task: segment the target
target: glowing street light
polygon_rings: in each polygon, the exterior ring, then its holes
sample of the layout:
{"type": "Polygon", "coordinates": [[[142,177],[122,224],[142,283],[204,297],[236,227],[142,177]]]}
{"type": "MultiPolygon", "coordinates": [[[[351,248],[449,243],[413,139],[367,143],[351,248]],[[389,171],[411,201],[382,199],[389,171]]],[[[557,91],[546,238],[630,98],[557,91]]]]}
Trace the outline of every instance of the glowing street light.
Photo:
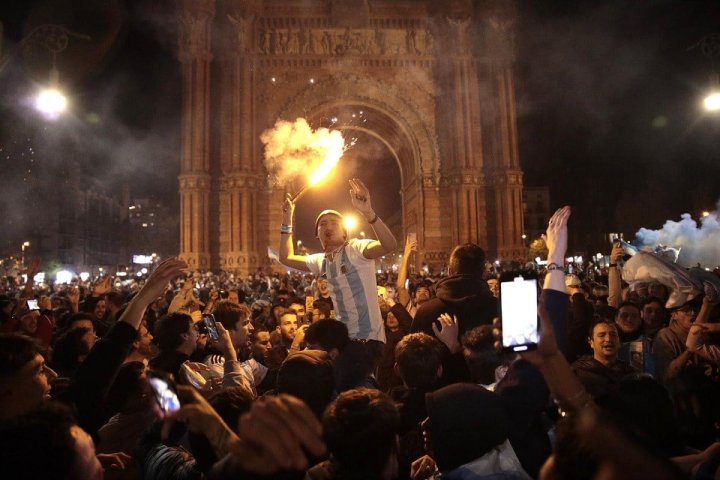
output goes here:
{"type": "Polygon", "coordinates": [[[30,46],[41,46],[52,55],[52,67],[50,71],[50,78],[49,87],[38,94],[35,101],[35,107],[47,117],[51,119],[57,118],[67,107],[67,99],[59,90],[59,73],[56,67],[56,55],[67,48],[70,38],[73,37],[89,41],[90,37],[84,34],[74,32],[63,26],[54,24],[44,24],[35,28],[22,39],[13,49],[0,59],[0,73],[9,64],[11,60],[22,51],[27,51],[30,46]]]}
{"type": "Polygon", "coordinates": [[[344,216],[343,222],[344,226],[348,232],[349,235],[358,225],[358,220],[356,216],[349,214],[344,216]]]}
{"type": "Polygon", "coordinates": [[[708,111],[716,111],[720,110],[720,93],[714,92],[707,96],[703,101],[704,108],[708,111]]]}
{"type": "Polygon", "coordinates": [[[66,110],[67,103],[67,99],[59,90],[52,88],[41,91],[36,99],[35,106],[42,113],[50,117],[56,117],[66,110]]]}
{"type": "Polygon", "coordinates": [[[718,59],[720,59],[720,33],[711,33],[701,38],[696,45],[690,48],[699,48],[701,54],[710,60],[712,70],[710,77],[710,93],[704,98],[703,103],[705,110],[711,112],[720,111],[720,77],[715,69],[718,59]]]}

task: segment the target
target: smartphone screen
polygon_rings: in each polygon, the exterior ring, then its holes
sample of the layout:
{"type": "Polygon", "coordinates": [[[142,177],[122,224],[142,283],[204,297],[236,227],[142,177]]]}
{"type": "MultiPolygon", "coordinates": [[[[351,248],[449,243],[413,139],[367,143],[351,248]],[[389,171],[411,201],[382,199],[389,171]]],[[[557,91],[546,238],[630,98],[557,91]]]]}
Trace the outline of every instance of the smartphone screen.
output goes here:
{"type": "Polygon", "coordinates": [[[305,306],[306,314],[312,312],[313,310],[314,297],[308,294],[305,298],[305,306]]]}
{"type": "Polygon", "coordinates": [[[502,347],[506,351],[520,352],[536,348],[538,340],[538,315],[537,280],[533,278],[525,278],[520,275],[509,278],[504,278],[500,284],[500,298],[502,330],[502,347]]]}
{"type": "Polygon", "coordinates": [[[181,405],[176,393],[167,380],[156,376],[148,376],[149,383],[155,395],[155,397],[161,409],[166,413],[172,412],[178,410],[181,405]]]}
{"type": "Polygon", "coordinates": [[[207,328],[207,332],[209,337],[212,341],[217,341],[219,338],[219,334],[214,316],[211,314],[204,314],[202,319],[207,328]]]}
{"type": "Polygon", "coordinates": [[[410,242],[416,242],[417,240],[417,233],[415,232],[411,232],[407,234],[407,241],[410,242]]]}
{"type": "Polygon", "coordinates": [[[39,310],[38,300],[34,299],[30,299],[26,301],[27,303],[27,308],[30,310],[39,310]]]}

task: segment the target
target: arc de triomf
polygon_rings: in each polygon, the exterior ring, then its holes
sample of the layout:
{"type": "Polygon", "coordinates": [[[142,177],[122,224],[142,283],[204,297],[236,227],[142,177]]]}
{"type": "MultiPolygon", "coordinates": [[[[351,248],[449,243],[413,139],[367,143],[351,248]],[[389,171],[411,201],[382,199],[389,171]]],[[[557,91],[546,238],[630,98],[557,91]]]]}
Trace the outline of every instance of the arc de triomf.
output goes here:
{"type": "Polygon", "coordinates": [[[369,113],[362,129],[381,141],[395,157],[401,174],[401,231],[417,232],[419,259],[435,271],[444,265],[453,245],[475,241],[494,256],[510,260],[523,256],[522,173],[519,164],[512,69],[514,8],[511,0],[385,0],[183,0],[178,3],[178,33],[183,89],[181,166],[179,180],[181,199],[181,255],[194,269],[221,269],[245,274],[269,263],[267,246],[278,246],[283,190],[269,184],[259,135],[278,120],[305,117],[314,128],[323,126],[330,111],[360,109],[369,113]]]}

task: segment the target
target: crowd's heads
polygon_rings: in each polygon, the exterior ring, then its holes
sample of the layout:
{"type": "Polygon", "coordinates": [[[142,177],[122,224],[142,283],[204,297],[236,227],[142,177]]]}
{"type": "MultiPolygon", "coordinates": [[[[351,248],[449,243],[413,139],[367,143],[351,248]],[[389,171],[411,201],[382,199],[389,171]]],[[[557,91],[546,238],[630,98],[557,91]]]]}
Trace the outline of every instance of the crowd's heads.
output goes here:
{"type": "Polygon", "coordinates": [[[593,351],[593,355],[595,359],[604,363],[616,360],[619,352],[620,344],[619,334],[617,325],[613,322],[608,322],[603,320],[599,320],[593,324],[590,330],[589,345],[593,351]]]}
{"type": "Polygon", "coordinates": [[[272,348],[271,339],[270,341],[271,336],[270,332],[264,327],[259,327],[254,330],[253,335],[253,339],[251,345],[251,353],[253,358],[263,364],[266,364],[268,351],[272,348]]]}
{"type": "Polygon", "coordinates": [[[25,334],[33,337],[37,331],[37,323],[41,313],[37,310],[29,310],[27,307],[23,306],[16,310],[15,317],[19,320],[20,331],[25,334]]]}
{"type": "Polygon", "coordinates": [[[81,327],[86,328],[92,330],[95,334],[95,329],[93,316],[89,313],[83,312],[79,312],[66,316],[68,317],[63,317],[60,327],[63,329],[68,329],[77,327],[81,327]]]}
{"type": "Polygon", "coordinates": [[[428,417],[423,425],[429,440],[432,455],[442,473],[479,458],[507,440],[509,419],[501,399],[494,393],[474,384],[454,384],[425,395],[428,417]]]}
{"type": "Polygon", "coordinates": [[[621,333],[632,336],[639,334],[642,328],[642,322],[640,309],[636,303],[630,302],[623,302],[618,306],[615,321],[621,333]]]}
{"type": "Polygon", "coordinates": [[[230,334],[234,347],[245,347],[249,341],[249,335],[254,329],[251,322],[251,311],[246,305],[235,303],[229,300],[221,300],[216,305],[213,312],[216,322],[221,323],[230,334]]]}
{"type": "Polygon", "coordinates": [[[191,343],[194,344],[197,338],[197,334],[193,326],[193,321],[191,316],[184,313],[177,312],[167,315],[161,318],[156,322],[154,330],[154,337],[158,346],[161,351],[170,351],[185,347],[189,347],[191,343]]]}
{"type": "Polygon", "coordinates": [[[19,334],[0,334],[0,418],[9,418],[29,411],[35,408],[48,398],[51,390],[50,384],[57,376],[54,371],[45,365],[45,360],[39,352],[39,346],[31,339],[19,334]]]}
{"type": "Polygon", "coordinates": [[[387,395],[372,389],[358,388],[341,393],[327,409],[323,417],[323,436],[330,452],[340,466],[341,470],[354,473],[359,478],[380,478],[388,463],[394,460],[396,441],[399,425],[399,415],[396,405],[387,395]]]}
{"type": "Polygon", "coordinates": [[[349,342],[349,333],[346,325],[340,321],[329,319],[324,319],[312,323],[307,329],[305,333],[305,341],[308,348],[322,350],[328,352],[332,358],[336,358],[345,348],[349,342]]]}
{"type": "Polygon", "coordinates": [[[289,309],[285,309],[278,313],[278,320],[279,322],[278,327],[281,334],[282,342],[289,346],[292,342],[299,327],[298,316],[295,312],[289,309]]]}
{"type": "Polygon", "coordinates": [[[671,320],[684,329],[689,329],[692,324],[695,320],[699,312],[701,304],[701,301],[697,300],[693,300],[671,310],[671,320]]]}
{"type": "Polygon", "coordinates": [[[442,373],[441,360],[441,346],[437,339],[424,333],[413,333],[402,338],[395,348],[396,373],[402,379],[406,386],[412,388],[433,389],[442,373]]]}
{"type": "Polygon", "coordinates": [[[462,338],[463,354],[473,382],[488,385],[495,382],[495,372],[498,366],[500,366],[502,358],[500,353],[494,348],[495,340],[491,325],[480,325],[467,332],[462,338]]]}
{"type": "Polygon", "coordinates": [[[433,292],[432,294],[433,283],[428,280],[424,280],[413,286],[412,292],[415,302],[419,305],[432,298],[433,292]]]}
{"type": "Polygon", "coordinates": [[[335,388],[333,364],[327,352],[320,350],[310,350],[306,349],[288,356],[279,368],[277,379],[277,393],[286,393],[298,397],[306,403],[318,418],[322,417],[323,412],[332,399],[335,388]]]}
{"type": "Polygon", "coordinates": [[[146,368],[144,363],[137,361],[123,364],[120,368],[112,384],[107,393],[106,398],[108,409],[113,414],[118,412],[125,413],[141,410],[149,409],[155,405],[154,397],[150,390],[150,386],[146,374],[146,368]]]}
{"type": "Polygon", "coordinates": [[[334,210],[323,210],[317,217],[315,223],[315,233],[322,243],[326,243],[327,241],[342,238],[342,240],[347,240],[348,234],[343,222],[344,218],[342,214],[334,210]]]}
{"type": "Polygon", "coordinates": [[[103,478],[103,470],[96,456],[92,438],[76,424],[71,414],[66,408],[56,404],[49,404],[30,412],[0,424],[0,449],[3,453],[3,475],[12,478],[42,479],[47,478],[93,480],[103,478]]]}
{"type": "Polygon", "coordinates": [[[466,274],[482,277],[485,270],[485,253],[483,249],[477,245],[472,243],[467,243],[454,248],[450,256],[448,271],[450,275],[466,274]]]}
{"type": "Polygon", "coordinates": [[[156,352],[156,348],[153,342],[154,337],[150,332],[145,322],[142,322],[138,329],[137,338],[132,344],[134,351],[141,356],[148,359],[153,357],[156,352]]]}
{"type": "Polygon", "coordinates": [[[653,336],[667,324],[669,315],[664,306],[664,301],[657,297],[649,297],[644,299],[641,305],[641,314],[643,323],[643,327],[646,334],[653,336]]]}
{"type": "Polygon", "coordinates": [[[61,375],[70,376],[78,368],[90,351],[95,343],[96,339],[95,333],[87,328],[81,327],[75,327],[66,331],[58,337],[54,345],[52,360],[53,365],[61,375]]]}

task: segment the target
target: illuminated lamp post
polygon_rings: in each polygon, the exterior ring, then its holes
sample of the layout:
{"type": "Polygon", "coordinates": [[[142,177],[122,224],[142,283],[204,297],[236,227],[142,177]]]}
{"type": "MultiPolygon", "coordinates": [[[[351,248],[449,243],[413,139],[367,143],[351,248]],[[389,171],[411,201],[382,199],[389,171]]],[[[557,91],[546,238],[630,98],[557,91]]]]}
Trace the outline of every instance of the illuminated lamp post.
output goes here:
{"type": "Polygon", "coordinates": [[[708,93],[703,100],[703,105],[706,111],[713,112],[720,111],[720,77],[717,71],[717,63],[720,58],[720,33],[712,33],[701,38],[699,42],[691,48],[698,47],[703,55],[710,60],[711,64],[710,87],[708,93]]]}
{"type": "Polygon", "coordinates": [[[62,25],[45,24],[37,27],[30,31],[4,58],[0,58],[0,73],[20,51],[38,45],[45,49],[52,54],[52,66],[50,71],[48,87],[40,91],[35,100],[35,107],[49,118],[55,119],[67,108],[67,100],[60,90],[59,75],[56,65],[57,54],[63,51],[67,48],[70,36],[86,40],[90,40],[89,36],[72,31],[62,25]]]}

